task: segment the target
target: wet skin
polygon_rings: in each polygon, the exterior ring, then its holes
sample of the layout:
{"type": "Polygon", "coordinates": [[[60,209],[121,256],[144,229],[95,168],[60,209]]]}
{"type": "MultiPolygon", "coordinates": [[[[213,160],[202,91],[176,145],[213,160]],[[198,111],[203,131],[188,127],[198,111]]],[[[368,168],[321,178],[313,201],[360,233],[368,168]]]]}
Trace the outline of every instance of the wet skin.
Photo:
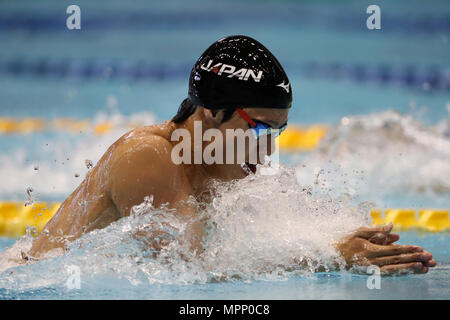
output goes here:
{"type": "MultiPolygon", "coordinates": [[[[243,178],[247,175],[239,164],[173,164],[171,157],[171,149],[179,142],[170,140],[172,132],[178,128],[188,129],[194,137],[194,121],[202,121],[203,130],[210,128],[217,128],[225,135],[225,129],[249,129],[248,123],[235,112],[230,120],[221,123],[223,112],[212,113],[206,109],[200,107],[185,122],[178,124],[169,121],[164,124],[133,129],[111,145],[93,169],[89,171],[81,184],[63,203],[53,218],[48,222],[43,231],[33,240],[31,250],[23,256],[25,262],[40,258],[48,251],[57,248],[65,248],[66,244],[95,229],[104,228],[112,222],[129,215],[132,207],[143,202],[146,196],[153,195],[155,208],[167,203],[169,208],[174,208],[181,218],[186,218],[188,224],[185,241],[189,241],[190,247],[198,253],[202,252],[201,240],[204,234],[204,223],[197,218],[198,208],[186,201],[191,195],[202,201],[208,201],[208,181],[215,179],[226,181],[243,178]]],[[[425,273],[436,264],[431,254],[416,246],[402,246],[393,244],[400,237],[390,233],[392,228],[360,228],[334,245],[341,253],[349,267],[373,264],[380,266],[383,274],[425,273]]],[[[267,123],[276,128],[286,123],[289,110],[249,108],[244,108],[250,117],[267,123]]],[[[158,233],[151,231],[144,235],[150,239],[158,233]]],[[[156,247],[165,245],[152,243],[156,247]]]]}

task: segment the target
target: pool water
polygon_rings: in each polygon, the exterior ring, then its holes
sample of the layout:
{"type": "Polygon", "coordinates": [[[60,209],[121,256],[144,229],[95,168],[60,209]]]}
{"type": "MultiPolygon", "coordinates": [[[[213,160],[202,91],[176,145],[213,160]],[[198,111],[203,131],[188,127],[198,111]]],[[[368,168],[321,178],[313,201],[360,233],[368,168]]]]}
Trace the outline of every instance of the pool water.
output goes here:
{"type": "MultiPolygon", "coordinates": [[[[413,232],[401,233],[400,243],[413,243],[421,246],[433,253],[438,265],[425,275],[410,275],[398,277],[381,277],[381,289],[367,289],[368,276],[341,272],[330,272],[302,275],[296,275],[281,279],[273,280],[233,281],[218,283],[190,284],[146,284],[132,285],[128,280],[122,279],[109,275],[87,276],[87,280],[81,273],[81,289],[68,289],[64,282],[50,286],[38,286],[26,288],[16,288],[0,289],[0,299],[7,299],[239,299],[368,299],[450,299],[450,253],[448,249],[450,238],[449,234],[421,234],[413,232]]],[[[13,244],[14,240],[2,238],[0,244],[0,252],[6,247],[13,244]]]]}
{"type": "MultiPolygon", "coordinates": [[[[27,266],[15,267],[0,274],[0,298],[5,299],[408,299],[450,299],[448,233],[431,234],[412,232],[401,233],[400,243],[421,245],[433,254],[439,265],[427,274],[382,278],[381,290],[369,290],[366,285],[368,277],[344,272],[307,272],[287,273],[274,267],[270,272],[260,274],[260,261],[276,256],[283,265],[286,254],[298,246],[306,253],[317,253],[315,258],[327,262],[333,255],[326,243],[345,231],[368,222],[368,207],[450,208],[450,33],[448,1],[377,1],[382,9],[382,31],[368,31],[365,25],[367,3],[359,1],[329,2],[263,1],[175,1],[170,3],[135,1],[132,9],[122,0],[109,1],[106,9],[102,1],[78,1],[83,17],[82,30],[73,33],[65,28],[67,2],[10,0],[0,3],[0,117],[35,117],[49,120],[61,118],[88,119],[94,124],[112,122],[116,128],[102,136],[89,131],[70,131],[52,130],[28,134],[0,135],[0,201],[26,201],[26,189],[32,186],[34,201],[63,201],[78,185],[86,172],[85,159],[96,162],[110,145],[128,130],[127,123],[154,124],[171,118],[186,95],[190,67],[209,44],[225,35],[244,34],[254,37],[272,50],[286,70],[293,89],[293,103],[288,124],[327,124],[330,131],[318,149],[308,153],[283,153],[280,160],[293,170],[278,178],[290,186],[291,197],[282,201],[275,198],[285,196],[269,182],[261,178],[241,189],[243,196],[258,200],[261,204],[243,203],[248,206],[233,207],[239,193],[221,197],[224,209],[213,212],[228,233],[216,231],[211,252],[219,251],[218,274],[240,272],[242,280],[228,279],[217,284],[207,280],[212,274],[203,270],[204,265],[186,266],[174,260],[171,272],[161,264],[144,259],[138,263],[122,256],[122,250],[136,250],[135,243],[121,244],[121,239],[128,239],[127,222],[122,223],[83,239],[87,251],[74,249],[70,254],[27,266]],[[66,285],[69,265],[81,265],[81,289],[69,290],[66,285]],[[296,189],[295,184],[312,187],[313,196],[308,198],[296,189]],[[242,214],[226,221],[226,210],[242,214]],[[348,212],[354,207],[362,208],[357,216],[348,212]],[[261,190],[272,193],[265,199],[260,197],[261,190]],[[272,245],[267,244],[264,235],[271,237],[272,245]]],[[[0,254],[12,246],[22,247],[28,240],[0,238],[0,254]]]]}

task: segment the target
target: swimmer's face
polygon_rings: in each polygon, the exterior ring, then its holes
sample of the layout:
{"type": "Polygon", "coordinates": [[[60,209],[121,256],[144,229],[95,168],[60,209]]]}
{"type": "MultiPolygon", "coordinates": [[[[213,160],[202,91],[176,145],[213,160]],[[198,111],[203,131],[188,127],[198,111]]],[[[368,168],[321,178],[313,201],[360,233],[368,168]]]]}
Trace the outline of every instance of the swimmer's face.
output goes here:
{"type": "MultiPolygon", "coordinates": [[[[288,117],[289,109],[250,108],[243,108],[244,111],[251,119],[259,121],[269,125],[273,128],[279,128],[287,123],[288,117]]],[[[254,145],[253,143],[254,149],[251,145],[246,138],[245,149],[240,151],[245,153],[245,162],[251,161],[250,156],[251,152],[258,156],[260,152],[263,155],[270,155],[275,151],[273,147],[275,146],[272,135],[267,135],[266,138],[259,138],[254,145]]],[[[227,137],[226,132],[227,129],[241,129],[245,132],[249,132],[251,125],[236,111],[229,120],[222,123],[218,123],[216,127],[218,129],[222,132],[224,139],[224,155],[226,155],[226,142],[227,138],[230,139],[230,136],[227,137]]],[[[239,162],[237,158],[239,150],[237,150],[238,146],[237,139],[236,137],[231,137],[234,141],[235,148],[234,153],[236,163],[239,162]]],[[[256,157],[257,163],[264,163],[264,158],[260,156],[256,157]]]]}

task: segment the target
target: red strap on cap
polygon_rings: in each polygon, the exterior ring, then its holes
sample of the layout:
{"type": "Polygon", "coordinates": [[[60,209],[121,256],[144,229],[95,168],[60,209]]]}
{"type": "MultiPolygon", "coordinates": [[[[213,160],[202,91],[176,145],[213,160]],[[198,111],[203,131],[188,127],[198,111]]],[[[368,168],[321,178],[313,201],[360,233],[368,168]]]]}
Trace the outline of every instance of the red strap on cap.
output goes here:
{"type": "Polygon", "coordinates": [[[256,127],[256,123],[249,117],[247,113],[245,113],[242,109],[238,108],[236,109],[237,111],[241,116],[243,118],[253,127],[256,127]]]}

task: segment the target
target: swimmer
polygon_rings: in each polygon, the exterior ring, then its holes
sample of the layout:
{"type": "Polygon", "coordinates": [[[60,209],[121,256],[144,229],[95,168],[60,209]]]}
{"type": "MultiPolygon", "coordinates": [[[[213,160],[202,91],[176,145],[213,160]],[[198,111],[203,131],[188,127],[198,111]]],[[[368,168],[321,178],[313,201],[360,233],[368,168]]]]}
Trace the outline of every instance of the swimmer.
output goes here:
{"type": "MultiPolygon", "coordinates": [[[[172,133],[178,129],[185,129],[194,137],[194,122],[201,122],[203,130],[218,129],[226,138],[225,129],[239,129],[252,131],[258,141],[263,134],[273,139],[286,128],[292,100],[291,86],[283,68],[270,51],[257,41],[245,36],[229,36],[215,42],[203,53],[195,64],[190,75],[188,96],[181,104],[177,113],[171,120],[159,125],[137,128],[127,133],[111,145],[96,165],[89,171],[81,184],[62,204],[58,211],[32,243],[31,250],[22,257],[25,262],[41,259],[48,250],[60,248],[64,249],[67,243],[93,230],[106,227],[111,223],[129,215],[133,206],[141,204],[146,196],[152,195],[154,208],[166,204],[189,222],[185,234],[190,248],[199,255],[202,251],[202,240],[205,232],[203,223],[198,217],[198,208],[186,199],[193,197],[202,202],[208,201],[209,181],[216,180],[225,182],[243,178],[256,172],[256,163],[250,162],[248,145],[245,151],[245,164],[237,163],[220,164],[192,163],[175,164],[171,156],[173,148],[179,141],[171,141],[172,133]]],[[[400,237],[391,233],[392,225],[382,227],[366,227],[356,230],[334,245],[349,267],[372,264],[379,266],[383,274],[425,273],[436,264],[430,253],[417,246],[394,244],[400,237]]],[[[257,143],[259,148],[266,147],[266,154],[272,154],[272,148],[257,143]]],[[[149,242],[158,250],[166,244],[149,242]]],[[[146,236],[151,240],[157,233],[150,231],[146,236]]],[[[204,141],[200,147],[205,148],[204,141]]],[[[195,151],[192,145],[191,154],[195,151]]]]}

